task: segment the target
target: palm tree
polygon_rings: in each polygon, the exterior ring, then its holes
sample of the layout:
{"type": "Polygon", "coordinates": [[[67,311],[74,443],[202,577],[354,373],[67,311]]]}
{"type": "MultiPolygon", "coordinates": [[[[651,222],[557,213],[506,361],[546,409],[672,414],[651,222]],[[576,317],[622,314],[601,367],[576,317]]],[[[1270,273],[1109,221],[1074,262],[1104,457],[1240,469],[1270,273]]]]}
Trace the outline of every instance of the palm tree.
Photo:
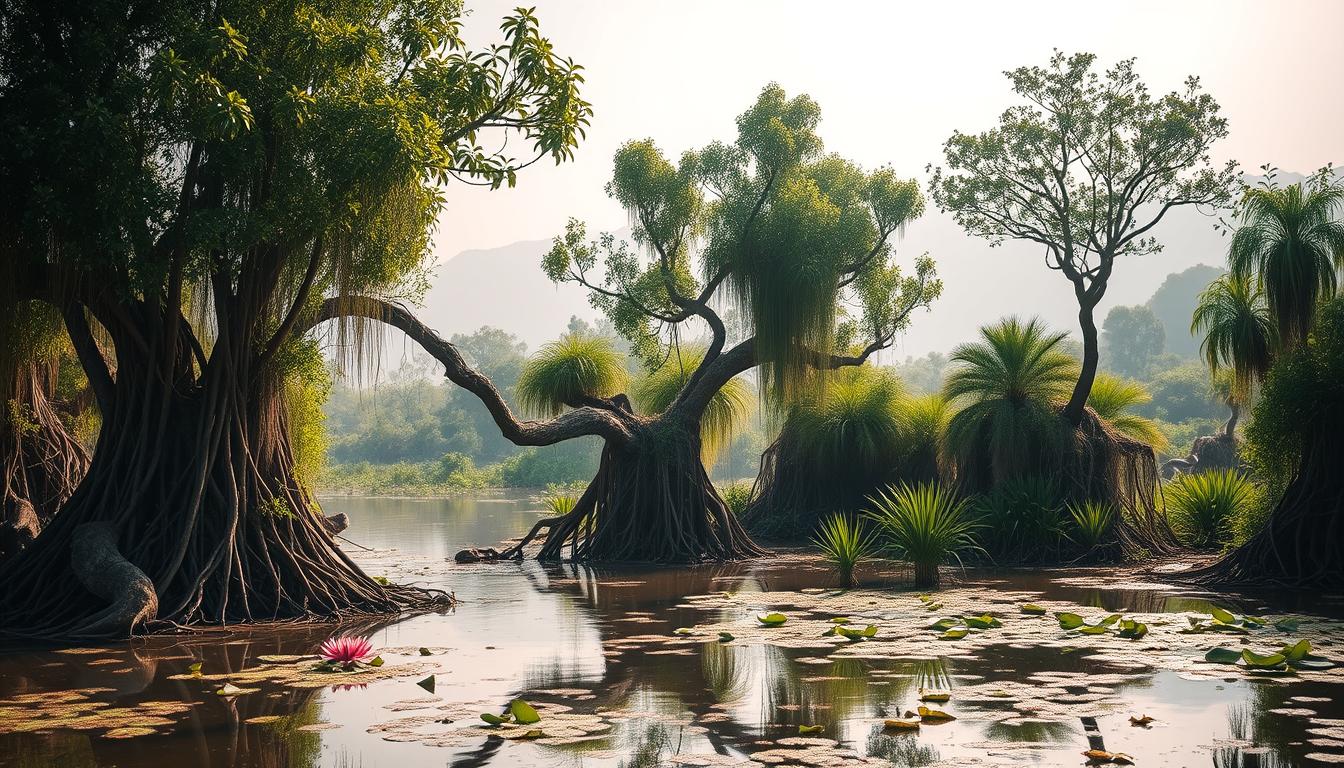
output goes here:
{"type": "Polygon", "coordinates": [[[1233,236],[1228,258],[1236,280],[1256,281],[1263,290],[1270,316],[1274,318],[1282,348],[1294,348],[1304,343],[1311,328],[1317,303],[1333,296],[1338,288],[1338,271],[1344,268],[1344,222],[1336,217],[1344,207],[1344,188],[1320,178],[1308,186],[1299,183],[1281,188],[1274,186],[1251,188],[1245,192],[1240,216],[1242,223],[1233,236]]]}
{"type": "Polygon", "coordinates": [[[1077,375],[1078,362],[1059,348],[1067,334],[1050,332],[1037,317],[1025,322],[1014,316],[980,329],[983,341],[961,345],[954,350],[951,360],[957,366],[945,381],[944,392],[949,401],[966,403],[949,420],[946,431],[946,450],[957,466],[960,479],[974,489],[1029,471],[1028,459],[1061,438],[1060,422],[1055,411],[1067,398],[1077,375]],[[982,463],[988,462],[988,475],[983,475],[982,463]]]}
{"type": "Polygon", "coordinates": [[[1102,373],[1097,375],[1088,399],[1088,405],[1104,420],[1121,433],[1131,438],[1148,444],[1160,451],[1167,447],[1166,437],[1152,420],[1131,412],[1135,408],[1151,401],[1151,395],[1137,382],[1108,374],[1102,373]]]}
{"type": "Polygon", "coordinates": [[[1190,332],[1204,335],[1201,351],[1216,379],[1221,366],[1230,367],[1232,375],[1230,400],[1239,403],[1247,403],[1254,385],[1262,380],[1273,362],[1279,335],[1273,313],[1267,303],[1264,292],[1248,277],[1234,272],[1215,281],[1199,295],[1190,332]]]}

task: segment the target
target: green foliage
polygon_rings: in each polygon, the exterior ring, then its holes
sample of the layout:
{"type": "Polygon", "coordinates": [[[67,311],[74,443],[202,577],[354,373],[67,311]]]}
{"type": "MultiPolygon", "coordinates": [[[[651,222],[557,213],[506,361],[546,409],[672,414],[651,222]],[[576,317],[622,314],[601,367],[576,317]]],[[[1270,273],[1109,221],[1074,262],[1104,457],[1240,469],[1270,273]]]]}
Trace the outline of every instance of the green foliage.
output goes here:
{"type": "Polygon", "coordinates": [[[499,479],[497,484],[504,487],[545,487],[556,484],[564,485],[589,482],[597,472],[601,449],[601,441],[594,438],[581,438],[541,448],[528,448],[498,464],[499,479]]]}
{"type": "Polygon", "coordinates": [[[1188,78],[1182,89],[1156,98],[1137,76],[1132,58],[1098,73],[1095,54],[1083,53],[1067,56],[1057,50],[1045,67],[1022,67],[1005,73],[1020,101],[1003,112],[998,126],[979,134],[954,133],[943,148],[947,167],[934,169],[931,187],[933,200],[971,233],[999,243],[1007,239],[1023,239],[1046,245],[1048,262],[1098,299],[1108,276],[1092,271],[1095,266],[1112,264],[1116,256],[1156,252],[1161,246],[1146,234],[1171,206],[1225,202],[1237,165],[1213,166],[1208,148],[1229,132],[1216,100],[1200,90],[1198,78],[1188,78]],[[1107,147],[1103,157],[1095,148],[1107,147]]]}
{"type": "Polygon", "coordinates": [[[946,369],[949,363],[947,356],[940,352],[931,352],[920,358],[907,357],[905,361],[891,366],[896,374],[914,394],[938,393],[942,390],[946,369]]]}
{"type": "Polygon", "coordinates": [[[516,386],[516,397],[524,410],[541,415],[557,415],[567,407],[579,407],[592,398],[608,398],[624,390],[628,379],[623,356],[615,347],[610,338],[571,333],[543,346],[524,366],[516,386]]]}
{"type": "Polygon", "coordinates": [[[568,514],[573,511],[578,501],[577,495],[562,493],[557,493],[546,496],[543,500],[543,504],[550,513],[555,516],[560,516],[568,514]]]}
{"type": "Polygon", "coordinates": [[[318,346],[310,340],[300,339],[289,344],[293,349],[283,376],[288,439],[292,453],[295,477],[310,494],[315,490],[327,458],[328,442],[324,407],[332,387],[332,379],[318,346]]]}
{"type": "Polygon", "coordinates": [[[1100,417],[1121,433],[1131,438],[1152,445],[1156,451],[1166,450],[1167,446],[1165,435],[1154,422],[1132,411],[1150,401],[1151,397],[1141,384],[1102,373],[1098,373],[1088,397],[1088,405],[1094,409],[1100,417]]]}
{"type": "Polygon", "coordinates": [[[1256,284],[1263,292],[1269,318],[1273,318],[1279,346],[1287,348],[1305,343],[1315,317],[1317,303],[1335,296],[1339,282],[1338,272],[1344,268],[1344,187],[1333,176],[1333,169],[1325,168],[1304,183],[1278,187],[1271,169],[1268,183],[1245,189],[1237,211],[1238,225],[1233,235],[1228,260],[1236,281],[1256,284]]]}
{"type": "Polygon", "coordinates": [[[814,544],[820,548],[825,559],[837,571],[841,585],[846,588],[854,586],[854,568],[861,560],[873,554],[877,546],[876,532],[867,529],[862,520],[842,513],[836,513],[822,521],[813,540],[814,544]]]}
{"type": "MultiPolygon", "coordinates": [[[[976,462],[987,462],[989,475],[997,481],[1014,477],[1029,469],[1032,459],[1061,441],[1061,432],[1055,411],[1061,400],[1067,396],[1076,373],[1077,362],[1059,349],[1064,333],[1050,333],[1037,318],[1025,322],[1013,316],[980,330],[983,341],[958,346],[951,357],[955,367],[946,379],[944,394],[957,410],[950,419],[946,431],[946,449],[962,472],[982,472],[976,462]]],[[[986,478],[981,477],[974,487],[984,487],[986,478]]]]}
{"type": "Polygon", "coordinates": [[[1306,345],[1282,355],[1269,372],[1247,428],[1245,453],[1258,478],[1265,482],[1272,497],[1276,500],[1298,468],[1307,445],[1327,445],[1344,433],[1344,298],[1336,298],[1319,306],[1313,331],[1306,345]]]}
{"type": "Polygon", "coordinates": [[[1197,361],[1163,370],[1146,383],[1146,388],[1151,395],[1151,401],[1135,408],[1138,414],[1170,422],[1185,422],[1196,419],[1215,419],[1227,411],[1225,404],[1215,397],[1208,368],[1197,361]]]}
{"type": "Polygon", "coordinates": [[[1201,351],[1212,373],[1216,376],[1223,364],[1232,370],[1233,396],[1241,402],[1249,401],[1253,385],[1263,378],[1273,361],[1278,343],[1278,332],[1274,318],[1257,283],[1243,275],[1231,274],[1217,279],[1200,295],[1192,318],[1191,333],[1204,333],[1201,351]]]}
{"type": "Polygon", "coordinates": [[[971,511],[979,526],[989,534],[983,537],[984,549],[998,563],[1025,563],[1049,561],[1057,557],[1069,535],[1069,529],[1066,523],[1064,496],[1055,479],[1038,476],[1025,476],[1006,480],[973,501],[971,511]]]}
{"type": "Polygon", "coordinates": [[[1069,504],[1067,508],[1073,521],[1072,531],[1070,537],[1076,545],[1085,552],[1091,552],[1108,543],[1118,515],[1113,505],[1089,500],[1078,504],[1069,504]]]}
{"type": "Polygon", "coordinates": [[[1193,547],[1206,548],[1218,547],[1229,542],[1233,521],[1251,511],[1257,505],[1256,490],[1252,482],[1237,470],[1214,470],[1195,474],[1181,474],[1169,481],[1163,489],[1168,518],[1183,543],[1193,547]]]}
{"type": "Polygon", "coordinates": [[[834,374],[824,388],[818,388],[790,408],[784,430],[796,444],[798,463],[796,469],[841,482],[849,482],[864,478],[882,477],[898,464],[907,451],[905,407],[908,399],[899,380],[887,370],[868,366],[861,366],[840,371],[834,374]]]}
{"type": "MultiPolygon", "coordinates": [[[[755,405],[755,400],[750,384],[741,377],[733,377],[711,397],[700,421],[701,457],[706,466],[713,466],[720,452],[730,444],[735,434],[743,428],[755,405]]],[[[703,359],[706,350],[695,347],[677,347],[660,367],[635,383],[631,393],[635,404],[641,413],[661,414],[674,403],[703,359]]]]}
{"type": "Polygon", "coordinates": [[[1154,312],[1146,306],[1116,306],[1111,309],[1103,323],[1104,347],[1115,369],[1123,375],[1133,377],[1146,376],[1153,360],[1164,351],[1166,331],[1154,312]]]}
{"type": "Polygon", "coordinates": [[[905,274],[892,262],[889,241],[896,232],[922,212],[923,201],[915,182],[898,179],[889,167],[868,172],[835,155],[824,155],[816,129],[821,113],[808,96],[787,97],[777,85],[770,85],[738,120],[737,140],[687,152],[674,165],[651,140],[628,141],[617,153],[608,193],[629,212],[636,249],[607,235],[588,243],[584,226],[573,221],[542,262],[552,280],[574,282],[589,288],[591,300],[632,344],[634,353],[652,367],[666,357],[666,329],[696,317],[715,316],[708,303],[722,289],[738,310],[740,332],[755,339],[755,357],[767,368],[761,382],[772,402],[783,402],[804,391],[812,355],[846,348],[861,336],[883,345],[908,322],[909,312],[932,301],[942,289],[928,257],[916,259],[913,274],[905,274]],[[856,317],[845,317],[838,307],[843,299],[861,310],[856,317]]]}
{"type": "Polygon", "coordinates": [[[719,487],[718,491],[726,506],[729,513],[736,517],[740,517],[742,513],[750,503],[754,485],[749,481],[736,481],[719,487]]]}
{"type": "Polygon", "coordinates": [[[974,535],[979,526],[967,512],[966,500],[957,498],[954,491],[937,483],[923,483],[915,485],[902,484],[880,491],[870,499],[871,506],[867,516],[880,526],[883,543],[897,556],[915,565],[917,582],[936,583],[938,565],[953,559],[960,561],[960,554],[978,550],[974,535]]]}

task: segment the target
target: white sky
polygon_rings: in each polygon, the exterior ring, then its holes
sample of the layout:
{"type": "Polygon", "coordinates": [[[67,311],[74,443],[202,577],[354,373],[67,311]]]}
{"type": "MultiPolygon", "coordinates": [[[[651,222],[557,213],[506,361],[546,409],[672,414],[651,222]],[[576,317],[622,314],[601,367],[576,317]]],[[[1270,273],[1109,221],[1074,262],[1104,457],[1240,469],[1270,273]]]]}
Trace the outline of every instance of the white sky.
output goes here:
{"type": "MultiPolygon", "coordinates": [[[[668,156],[735,134],[734,121],[767,82],[777,81],[790,93],[807,92],[821,105],[825,146],[868,167],[889,163],[902,175],[918,178],[926,189],[925,164],[941,160],[941,144],[954,130],[977,131],[989,128],[1012,99],[1003,71],[1020,65],[1045,63],[1053,49],[1097,52],[1104,66],[1121,57],[1138,57],[1138,71],[1154,93],[1166,93],[1194,73],[1222,105],[1232,135],[1214,149],[1216,157],[1236,159],[1248,172],[1268,161],[1286,170],[1310,171],[1330,161],[1344,161],[1344,99],[1339,98],[1344,66],[1344,1],[1104,2],[819,2],[530,0],[556,49],[586,67],[585,97],[594,104],[593,125],[574,162],[557,167],[545,161],[524,171],[516,189],[491,192],[458,184],[450,189],[435,241],[440,264],[461,251],[558,235],[571,215],[587,221],[590,233],[625,227],[626,215],[603,193],[614,151],[625,140],[652,136],[668,156]]],[[[932,251],[954,300],[953,280],[974,278],[986,259],[1014,258],[1011,248],[991,251],[973,241],[947,246],[945,237],[922,237],[916,224],[897,253],[932,251]]],[[[477,46],[497,39],[497,23],[517,2],[469,2],[468,38],[477,46]]],[[[1143,301],[1165,274],[1197,262],[1222,263],[1221,253],[1186,253],[1147,270],[1158,276],[1119,290],[1116,300],[1143,301]]],[[[1040,282],[1058,281],[1049,296],[1066,320],[1072,299],[1068,286],[1033,259],[1019,270],[1040,282]]],[[[915,354],[965,336],[968,325],[908,349],[915,354]]],[[[977,323],[1013,309],[1008,303],[977,323]]]]}

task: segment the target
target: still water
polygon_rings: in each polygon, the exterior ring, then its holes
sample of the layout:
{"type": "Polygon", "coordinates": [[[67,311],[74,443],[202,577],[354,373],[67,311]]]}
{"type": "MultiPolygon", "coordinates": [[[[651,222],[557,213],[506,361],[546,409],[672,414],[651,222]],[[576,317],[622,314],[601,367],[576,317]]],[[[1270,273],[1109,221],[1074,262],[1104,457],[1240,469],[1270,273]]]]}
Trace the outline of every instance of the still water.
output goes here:
{"type": "MultiPolygon", "coordinates": [[[[728,592],[749,606],[753,594],[825,587],[830,575],[814,561],[794,556],[756,563],[692,568],[599,570],[533,563],[455,565],[454,552],[520,535],[541,515],[537,498],[506,494],[451,499],[325,498],[324,510],[349,515],[348,549],[373,574],[454,591],[461,602],[452,611],[354,626],[392,661],[414,662],[418,646],[432,648],[436,682],[432,697],[408,678],[308,689],[261,685],[255,693],[223,698],[187,673],[193,663],[213,674],[252,668],[261,655],[310,653],[335,630],[328,626],[147,638],[90,652],[0,652],[0,709],[59,691],[79,691],[117,707],[165,701],[161,718],[140,721],[148,735],[117,739],[90,728],[8,733],[0,722],[0,766],[452,766],[901,765],[1084,765],[1090,735],[1143,766],[1303,766],[1344,759],[1344,675],[1289,681],[1234,674],[1208,679],[1137,662],[1121,666],[1022,641],[910,658],[818,658],[819,652],[740,639],[661,649],[647,639],[720,618],[684,598],[728,592]],[[536,742],[490,738],[471,713],[494,710],[516,697],[571,713],[578,727],[600,723],[587,737],[536,742]],[[955,721],[909,734],[884,731],[881,718],[900,716],[924,687],[952,691],[955,721]],[[995,688],[1055,689],[1053,716],[1007,710],[995,688]],[[430,724],[459,719],[465,738],[415,739],[384,724],[406,716],[430,724]],[[1102,700],[1124,704],[1092,720],[1071,716],[1102,700]],[[1142,713],[1155,719],[1150,727],[1131,727],[1126,718],[1142,713]],[[824,733],[800,739],[798,726],[824,724],[824,733]],[[991,691],[990,696],[959,695],[958,690],[991,691]]],[[[1159,613],[1209,610],[1209,596],[1174,589],[1100,588],[1071,572],[962,572],[957,582],[1101,610],[1159,613]]],[[[1340,612],[1328,595],[1290,606],[1220,598],[1217,604],[1249,613],[1279,610],[1340,612]]],[[[864,586],[903,590],[895,574],[869,574],[864,586]]]]}

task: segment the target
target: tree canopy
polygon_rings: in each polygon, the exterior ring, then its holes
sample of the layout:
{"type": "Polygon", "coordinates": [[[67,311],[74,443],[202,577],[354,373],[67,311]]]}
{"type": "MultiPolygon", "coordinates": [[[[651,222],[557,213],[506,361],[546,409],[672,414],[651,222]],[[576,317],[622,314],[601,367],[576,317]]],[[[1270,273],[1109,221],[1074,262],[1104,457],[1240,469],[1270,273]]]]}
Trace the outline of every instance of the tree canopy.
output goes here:
{"type": "Polygon", "coordinates": [[[1181,89],[1156,97],[1140,79],[1130,58],[1098,73],[1094,53],[1067,55],[1057,51],[1046,66],[1025,66],[1005,73],[1020,101],[1002,112],[998,126],[978,134],[954,133],[944,146],[945,167],[932,168],[931,196],[940,209],[950,212],[965,230],[996,245],[1010,239],[1034,243],[1043,249],[1046,265],[1069,279],[1079,304],[1084,343],[1083,368],[1064,415],[1078,423],[1097,367],[1096,331],[1092,311],[1104,295],[1117,258],[1158,252],[1162,245],[1150,234],[1171,209],[1186,206],[1220,207],[1230,199],[1236,163],[1216,164],[1210,154],[1211,145],[1229,132],[1217,102],[1201,89],[1198,77],[1189,77],[1181,89]]]}

